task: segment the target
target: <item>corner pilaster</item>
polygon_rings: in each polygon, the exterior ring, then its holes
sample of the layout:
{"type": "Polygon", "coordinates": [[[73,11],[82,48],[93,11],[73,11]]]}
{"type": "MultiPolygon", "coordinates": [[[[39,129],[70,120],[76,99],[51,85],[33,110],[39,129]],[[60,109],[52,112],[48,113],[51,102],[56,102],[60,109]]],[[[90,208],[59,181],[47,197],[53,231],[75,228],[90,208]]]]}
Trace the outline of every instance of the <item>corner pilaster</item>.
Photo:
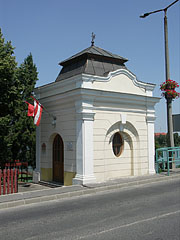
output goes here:
{"type": "Polygon", "coordinates": [[[73,184],[84,184],[93,183],[96,181],[93,168],[94,168],[93,161],[93,127],[94,117],[95,113],[93,113],[92,108],[92,101],[87,99],[85,100],[77,101],[75,105],[76,107],[76,175],[74,179],[73,180],[73,184]]]}
{"type": "Polygon", "coordinates": [[[155,149],[154,132],[154,123],[156,118],[154,118],[156,117],[151,115],[146,117],[147,125],[148,142],[148,151],[149,167],[149,174],[155,174],[155,149]]]}
{"type": "Polygon", "coordinates": [[[33,182],[38,183],[40,180],[40,167],[41,151],[41,143],[40,145],[41,141],[41,125],[37,127],[36,128],[36,168],[33,172],[33,182]]]}

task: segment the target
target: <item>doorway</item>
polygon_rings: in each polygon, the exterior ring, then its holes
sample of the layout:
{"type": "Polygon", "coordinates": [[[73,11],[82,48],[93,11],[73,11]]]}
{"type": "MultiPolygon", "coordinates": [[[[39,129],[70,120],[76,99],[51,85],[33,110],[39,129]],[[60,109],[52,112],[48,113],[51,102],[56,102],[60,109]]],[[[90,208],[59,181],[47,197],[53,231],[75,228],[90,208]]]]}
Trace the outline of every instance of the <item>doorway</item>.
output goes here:
{"type": "Polygon", "coordinates": [[[53,144],[53,181],[62,183],[63,185],[64,183],[64,146],[63,141],[60,135],[58,134],[57,134],[54,139],[53,144]]]}

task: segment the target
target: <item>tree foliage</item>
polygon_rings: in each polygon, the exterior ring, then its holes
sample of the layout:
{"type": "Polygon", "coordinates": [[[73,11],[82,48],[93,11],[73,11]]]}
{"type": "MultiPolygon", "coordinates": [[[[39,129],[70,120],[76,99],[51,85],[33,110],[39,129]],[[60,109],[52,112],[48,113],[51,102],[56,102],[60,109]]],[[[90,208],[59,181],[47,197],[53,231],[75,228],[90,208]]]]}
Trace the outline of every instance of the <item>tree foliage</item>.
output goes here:
{"type": "MultiPolygon", "coordinates": [[[[164,135],[160,134],[159,136],[155,136],[155,145],[156,149],[159,148],[168,147],[168,139],[167,135],[164,135]]],[[[180,147],[180,135],[179,137],[178,133],[174,133],[174,143],[175,147],[180,147]]]]}
{"type": "Polygon", "coordinates": [[[174,136],[174,143],[176,147],[180,147],[180,135],[177,134],[179,133],[175,133],[174,136]]]}
{"type": "Polygon", "coordinates": [[[24,101],[31,101],[33,100],[29,97],[33,94],[33,90],[38,79],[37,75],[38,75],[36,66],[34,65],[32,55],[31,53],[24,61],[17,70],[17,74],[16,74],[21,87],[21,93],[20,91],[21,100],[18,107],[19,111],[15,125],[16,132],[15,132],[12,151],[13,155],[13,159],[17,159],[17,158],[22,161],[28,161],[33,167],[35,163],[35,126],[32,119],[33,118],[27,117],[27,105],[24,101]]]}
{"type": "Polygon", "coordinates": [[[13,55],[14,51],[13,52],[14,49],[11,44],[11,42],[7,42],[6,44],[0,29],[0,87],[0,133],[1,131],[0,140],[1,143],[0,148],[0,158],[1,162],[4,162],[10,159],[11,157],[12,138],[13,132],[12,130],[14,122],[14,117],[17,101],[17,97],[18,79],[16,78],[16,74],[17,64],[13,55]]]}
{"type": "Polygon", "coordinates": [[[37,74],[38,76],[37,69],[33,62],[32,54],[29,55],[19,67],[17,67],[17,63],[15,59],[14,53],[14,49],[11,44],[11,42],[5,42],[0,28],[0,97],[0,161],[1,165],[5,162],[19,159],[21,161],[28,161],[31,165],[35,165],[35,128],[33,123],[32,118],[27,117],[27,104],[24,102],[30,100],[30,96],[31,96],[37,80],[37,74]]]}

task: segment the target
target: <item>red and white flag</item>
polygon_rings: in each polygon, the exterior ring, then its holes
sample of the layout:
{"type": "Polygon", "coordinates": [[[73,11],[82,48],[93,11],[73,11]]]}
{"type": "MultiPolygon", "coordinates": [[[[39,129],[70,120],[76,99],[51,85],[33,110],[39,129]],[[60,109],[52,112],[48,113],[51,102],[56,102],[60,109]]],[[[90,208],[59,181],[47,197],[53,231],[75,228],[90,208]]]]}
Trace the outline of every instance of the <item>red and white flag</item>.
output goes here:
{"type": "Polygon", "coordinates": [[[41,118],[43,106],[33,97],[31,96],[34,100],[34,106],[31,104],[27,102],[26,102],[28,105],[28,111],[27,116],[33,116],[34,118],[34,124],[38,126],[39,126],[41,118]]]}
{"type": "Polygon", "coordinates": [[[34,106],[31,104],[27,102],[26,102],[28,105],[28,111],[27,116],[34,116],[34,106]]]}
{"type": "Polygon", "coordinates": [[[42,112],[43,107],[42,106],[35,98],[34,100],[34,125],[35,123],[38,127],[39,126],[41,118],[42,112]]]}

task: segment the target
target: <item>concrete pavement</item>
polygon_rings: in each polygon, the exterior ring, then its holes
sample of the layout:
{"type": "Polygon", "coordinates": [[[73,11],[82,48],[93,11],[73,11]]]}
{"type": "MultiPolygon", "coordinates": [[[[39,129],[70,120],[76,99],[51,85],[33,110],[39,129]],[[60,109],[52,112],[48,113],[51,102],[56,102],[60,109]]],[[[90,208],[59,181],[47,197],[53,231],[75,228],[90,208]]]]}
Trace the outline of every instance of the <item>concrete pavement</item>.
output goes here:
{"type": "Polygon", "coordinates": [[[2,209],[19,206],[29,204],[55,200],[72,197],[95,193],[114,190],[122,188],[126,188],[140,185],[149,184],[165,181],[170,181],[176,178],[180,178],[180,169],[171,172],[170,177],[163,173],[161,174],[149,175],[138,177],[130,177],[122,178],[101,183],[91,184],[84,186],[77,185],[71,186],[63,186],[52,188],[44,186],[37,184],[30,184],[30,186],[19,186],[19,192],[15,194],[3,195],[0,196],[0,209],[2,209]]]}

